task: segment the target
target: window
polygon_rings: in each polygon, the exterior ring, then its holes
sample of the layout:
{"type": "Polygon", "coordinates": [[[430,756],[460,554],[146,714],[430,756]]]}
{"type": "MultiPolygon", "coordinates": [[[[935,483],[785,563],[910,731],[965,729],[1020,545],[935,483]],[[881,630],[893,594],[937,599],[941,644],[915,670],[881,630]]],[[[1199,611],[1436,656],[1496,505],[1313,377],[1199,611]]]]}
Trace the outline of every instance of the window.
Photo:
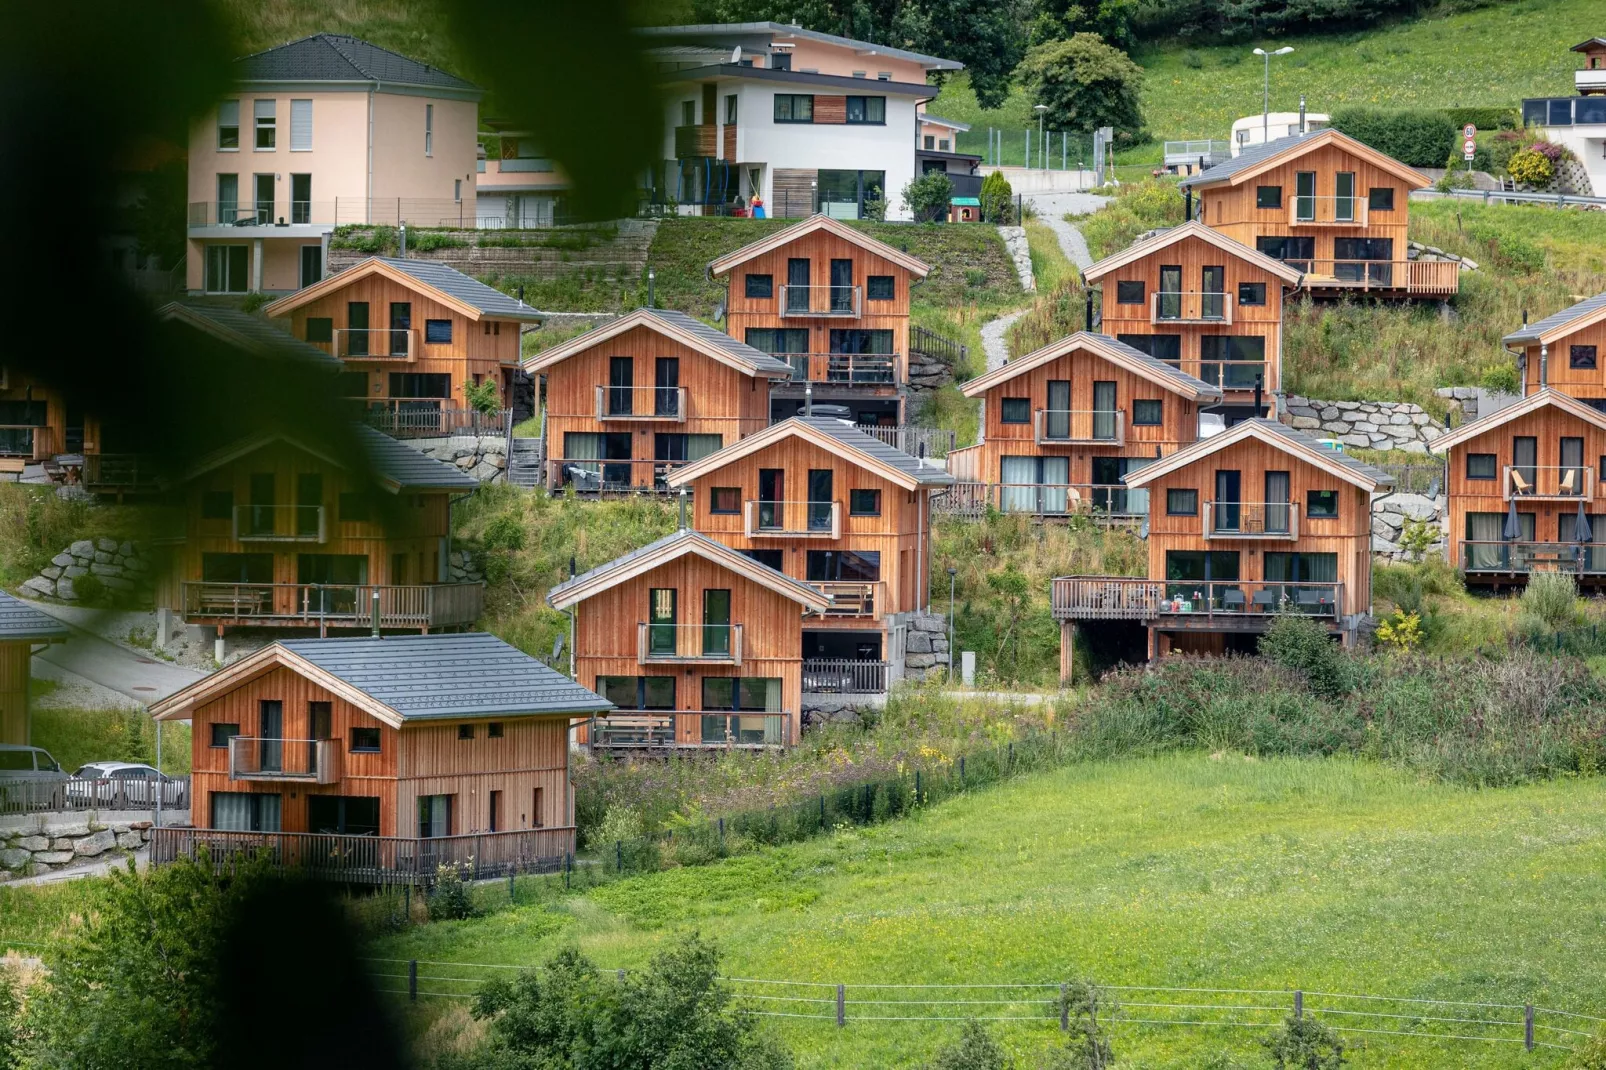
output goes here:
{"type": "Polygon", "coordinates": [[[1174,334],[1152,335],[1133,335],[1121,334],[1116,337],[1118,341],[1162,361],[1180,362],[1181,357],[1181,336],[1174,334]]]}
{"type": "Polygon", "coordinates": [[[1273,258],[1293,263],[1303,270],[1308,270],[1308,262],[1315,257],[1314,237],[1302,236],[1262,236],[1256,238],[1256,250],[1273,258]]]}
{"type": "Polygon", "coordinates": [[[210,728],[210,746],[214,748],[227,748],[231,739],[240,734],[239,723],[213,722],[210,728]]]}
{"type": "Polygon", "coordinates": [[[710,513],[718,515],[730,515],[739,514],[741,510],[741,490],[737,487],[715,487],[710,489],[710,513]]]}
{"type": "Polygon", "coordinates": [[[681,102],[681,126],[691,126],[696,125],[695,100],[686,100],[681,102]]]}
{"type": "Polygon", "coordinates": [[[935,149],[935,137],[932,135],[925,135],[923,139],[923,148],[929,151],[935,149]]]}
{"type": "Polygon", "coordinates": [[[1163,421],[1163,401],[1156,399],[1141,399],[1133,401],[1133,426],[1160,426],[1163,421]]]}
{"type": "Polygon", "coordinates": [[[1283,187],[1279,186],[1256,186],[1256,209],[1281,209],[1283,205],[1283,187]]]}
{"type": "Polygon", "coordinates": [[[462,179],[454,179],[454,202],[461,202],[461,189],[462,179]]]}
{"type": "Polygon", "coordinates": [[[1489,453],[1468,453],[1466,460],[1466,479],[1471,480],[1495,480],[1497,476],[1497,458],[1495,454],[1489,453]]]}
{"type": "Polygon", "coordinates": [[[871,301],[890,301],[895,299],[895,281],[893,276],[887,275],[868,275],[866,281],[866,298],[871,301]]]}
{"type": "Polygon", "coordinates": [[[806,567],[806,578],[808,582],[873,582],[880,579],[880,551],[830,551],[812,550],[807,552],[806,567]]]}
{"type": "Polygon", "coordinates": [[[290,119],[290,151],[295,152],[312,150],[312,131],[313,103],[312,99],[292,99],[290,119]]]}
{"type": "Polygon", "coordinates": [[[783,571],[784,557],[783,551],[779,550],[763,549],[765,550],[742,550],[738,552],[758,563],[778,571],[783,571]]]}
{"type": "MultiPolygon", "coordinates": [[[[321,245],[303,245],[300,251],[300,286],[305,287],[321,281],[323,273],[322,250],[321,245]]],[[[298,202],[292,201],[292,213],[300,211],[310,213],[310,205],[306,202],[298,202]]]]}
{"type": "Polygon", "coordinates": [[[862,70],[851,71],[852,77],[861,78],[867,78],[867,72],[862,70]]]}
{"type": "Polygon", "coordinates": [[[432,157],[433,147],[433,104],[425,104],[424,154],[432,157]]]}
{"type": "Polygon", "coordinates": [[[1571,345],[1569,356],[1570,367],[1574,369],[1587,369],[1592,370],[1597,368],[1597,347],[1593,345],[1571,345]]]}
{"type": "Polygon", "coordinates": [[[1002,424],[1030,424],[1030,398],[1001,398],[1000,407],[1000,419],[1002,424]]]}
{"type": "Polygon", "coordinates": [[[236,151],[240,148],[239,133],[240,102],[236,100],[222,101],[218,106],[217,129],[217,149],[222,150],[236,151]]]}
{"type": "Polygon", "coordinates": [[[371,514],[369,497],[365,492],[340,492],[338,499],[338,519],[343,522],[364,522],[370,520],[371,514]]]}
{"type": "Polygon", "coordinates": [[[788,70],[792,69],[792,57],[790,52],[777,52],[770,55],[769,64],[770,69],[779,70],[788,70]]]}
{"type": "Polygon", "coordinates": [[[881,491],[877,489],[850,489],[850,516],[879,516],[881,512],[881,491]]]}
{"type": "Polygon", "coordinates": [[[458,726],[457,736],[458,740],[473,740],[475,737],[475,726],[471,724],[463,724],[458,726]]]}
{"type": "Polygon", "coordinates": [[[233,507],[233,493],[229,490],[215,490],[211,491],[203,491],[201,497],[201,519],[227,520],[232,517],[233,507]]]}
{"type": "Polygon", "coordinates": [[[453,801],[453,796],[448,794],[417,797],[419,835],[423,838],[443,837],[451,834],[453,801]]]}
{"type": "Polygon", "coordinates": [[[277,793],[212,791],[210,795],[211,828],[229,831],[274,832],[280,831],[281,795],[277,793]]]}
{"type": "MultiPolygon", "coordinates": [[[[206,249],[206,290],[210,293],[245,293],[248,288],[248,278],[250,247],[246,245],[208,245],[206,249]]],[[[227,207],[228,221],[233,223],[235,215],[235,206],[230,203],[227,207]]],[[[224,215],[224,202],[220,202],[220,217],[224,215]]]]}
{"type": "Polygon", "coordinates": [[[327,343],[332,341],[333,333],[333,320],[329,317],[309,317],[305,322],[305,340],[311,343],[327,343]]]}
{"type": "Polygon", "coordinates": [[[1196,516],[1198,512],[1198,489],[1167,489],[1166,494],[1166,509],[1167,515],[1180,516],[1196,516]]]}
{"type": "Polygon", "coordinates": [[[1394,207],[1394,187],[1375,187],[1368,190],[1368,206],[1370,211],[1392,211],[1394,207]]]}
{"type": "Polygon", "coordinates": [[[450,344],[452,340],[452,321],[448,319],[427,319],[425,327],[425,343],[430,344],[450,344]]]}
{"type": "Polygon", "coordinates": [[[639,709],[673,709],[675,705],[675,678],[671,676],[597,676],[595,691],[622,710],[639,709]]]}
{"type": "Polygon", "coordinates": [[[1145,282],[1141,281],[1118,281],[1116,295],[1118,304],[1133,305],[1142,305],[1145,300],[1145,282]]]}
{"type": "Polygon", "coordinates": [[[939,150],[945,152],[950,151],[950,143],[949,139],[941,139],[939,142],[939,150]]]}
{"type": "Polygon", "coordinates": [[[1314,221],[1316,217],[1316,172],[1296,172],[1296,190],[1295,219],[1301,221],[1314,221]]]}
{"type": "Polygon", "coordinates": [[[1240,306],[1264,306],[1266,302],[1266,283],[1240,283],[1238,291],[1238,302],[1240,306]]]}
{"type": "Polygon", "coordinates": [[[487,738],[504,738],[504,722],[489,722],[487,726],[487,738]]]}
{"type": "Polygon", "coordinates": [[[1355,172],[1340,172],[1335,175],[1335,203],[1334,216],[1335,220],[1352,221],[1356,219],[1355,204],[1355,172]]]}
{"type": "Polygon", "coordinates": [[[1337,490],[1311,490],[1307,492],[1306,511],[1307,518],[1314,519],[1336,519],[1339,514],[1339,498],[1337,490]]]}
{"type": "Polygon", "coordinates": [[[726,125],[733,125],[737,123],[738,119],[738,95],[734,94],[728,94],[725,98],[725,116],[724,121],[726,125]]]}
{"type": "Polygon", "coordinates": [[[792,94],[776,94],[774,101],[774,122],[779,123],[813,123],[813,105],[814,99],[812,95],[792,94]]]}
{"type": "Polygon", "coordinates": [[[276,148],[276,101],[271,99],[263,100],[254,100],[255,139],[254,144],[257,150],[270,150],[276,148]]]}
{"type": "Polygon", "coordinates": [[[769,274],[758,274],[750,273],[745,275],[744,295],[748,298],[761,299],[768,299],[774,297],[773,276],[769,274]]]}
{"type": "Polygon", "coordinates": [[[885,124],[885,112],[886,98],[878,96],[847,96],[846,101],[846,123],[851,124],[885,124]]]}

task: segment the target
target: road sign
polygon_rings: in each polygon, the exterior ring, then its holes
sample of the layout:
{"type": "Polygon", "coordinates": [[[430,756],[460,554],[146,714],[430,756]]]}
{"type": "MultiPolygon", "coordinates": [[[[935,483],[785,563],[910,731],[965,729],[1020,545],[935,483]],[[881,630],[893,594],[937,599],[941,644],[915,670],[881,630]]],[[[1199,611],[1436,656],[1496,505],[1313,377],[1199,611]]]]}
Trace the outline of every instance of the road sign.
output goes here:
{"type": "Polygon", "coordinates": [[[1463,143],[1463,154],[1465,159],[1469,161],[1475,158],[1476,143],[1474,139],[1468,137],[1463,143]]]}
{"type": "Polygon", "coordinates": [[[1467,139],[1471,139],[1475,137],[1477,131],[1474,124],[1468,123],[1463,127],[1463,137],[1467,139]]]}

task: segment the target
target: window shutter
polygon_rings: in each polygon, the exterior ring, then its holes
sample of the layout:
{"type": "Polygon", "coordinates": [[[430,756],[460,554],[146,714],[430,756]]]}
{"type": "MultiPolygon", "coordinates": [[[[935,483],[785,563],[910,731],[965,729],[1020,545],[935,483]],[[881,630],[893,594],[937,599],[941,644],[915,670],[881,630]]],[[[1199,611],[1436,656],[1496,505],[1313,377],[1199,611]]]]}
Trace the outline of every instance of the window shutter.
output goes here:
{"type": "Polygon", "coordinates": [[[240,105],[238,100],[222,101],[218,106],[218,126],[233,126],[237,127],[239,123],[240,105]]]}
{"type": "Polygon", "coordinates": [[[301,100],[292,99],[291,103],[290,132],[290,147],[292,151],[311,151],[313,131],[313,101],[309,99],[301,100]]]}
{"type": "Polygon", "coordinates": [[[254,101],[254,116],[259,119],[271,119],[275,117],[276,104],[276,100],[272,99],[258,99],[254,101]]]}

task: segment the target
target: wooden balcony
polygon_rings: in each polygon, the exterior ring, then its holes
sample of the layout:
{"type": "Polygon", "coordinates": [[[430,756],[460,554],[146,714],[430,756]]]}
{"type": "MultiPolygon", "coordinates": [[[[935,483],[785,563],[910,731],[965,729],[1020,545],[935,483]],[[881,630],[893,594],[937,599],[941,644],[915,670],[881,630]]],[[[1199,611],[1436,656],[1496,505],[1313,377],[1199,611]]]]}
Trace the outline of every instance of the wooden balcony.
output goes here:
{"type": "Polygon", "coordinates": [[[327,541],[327,509],[323,506],[278,504],[274,505],[248,505],[234,505],[232,532],[236,542],[254,542],[323,543],[327,541]]]}
{"type": "Polygon", "coordinates": [[[1223,292],[1182,291],[1176,292],[1156,291],[1150,295],[1150,323],[1155,325],[1168,324],[1188,324],[1231,325],[1234,305],[1233,295],[1223,292]]]}
{"type": "Polygon", "coordinates": [[[1037,409],[1034,414],[1034,442],[1038,445],[1099,445],[1120,447],[1125,445],[1125,410],[1063,410],[1037,409]]]}
{"type": "Polygon", "coordinates": [[[793,377],[788,383],[776,385],[800,388],[805,382],[835,386],[886,388],[898,387],[903,382],[900,372],[903,362],[898,354],[789,353],[773,355],[791,364],[793,377]]]}
{"type": "Polygon", "coordinates": [[[841,503],[834,501],[744,501],[743,532],[748,538],[811,538],[835,540],[841,537],[841,503]]]}
{"type": "Polygon", "coordinates": [[[879,581],[864,582],[818,582],[814,584],[833,599],[833,604],[824,614],[829,617],[878,618],[878,607],[885,605],[885,584],[879,581]]]}
{"type": "Polygon", "coordinates": [[[1453,296],[1458,292],[1460,264],[1451,261],[1412,260],[1312,260],[1286,259],[1285,262],[1306,273],[1302,283],[1308,290],[1354,290],[1364,292],[1391,292],[1408,296],[1453,296]]]}
{"type": "Polygon", "coordinates": [[[1593,466],[1516,466],[1508,465],[1503,468],[1502,487],[1504,500],[1593,501],[1598,492],[1593,466]]]}
{"type": "Polygon", "coordinates": [[[743,659],[743,624],[687,624],[638,622],[637,661],[643,664],[715,664],[741,666],[743,659]]]}
{"type": "Polygon", "coordinates": [[[313,783],[323,785],[339,782],[342,774],[341,741],[337,739],[308,740],[304,739],[272,739],[235,736],[229,740],[228,759],[228,776],[231,781],[281,781],[313,783]]]}
{"type": "Polygon", "coordinates": [[[1294,503],[1218,502],[1206,501],[1201,512],[1202,534],[1206,540],[1231,539],[1278,540],[1297,540],[1299,536],[1299,505],[1294,503]]]}
{"type": "Polygon", "coordinates": [[[1460,544],[1460,566],[1468,574],[1523,576],[1542,571],[1565,572],[1582,578],[1606,576],[1606,544],[1551,541],[1497,541],[1463,540],[1460,544]]]}
{"type": "Polygon", "coordinates": [[[378,595],[381,628],[421,631],[475,624],[483,608],[483,583],[411,585],[244,583],[186,581],[181,585],[182,612],[187,623],[235,626],[273,626],[315,628],[366,628],[372,625],[374,594],[378,595]]]}
{"type": "Polygon", "coordinates": [[[675,158],[680,159],[697,158],[701,157],[712,158],[718,156],[718,144],[717,127],[712,124],[700,125],[680,126],[674,127],[675,158]]]}
{"type": "Polygon", "coordinates": [[[753,750],[781,748],[791,745],[791,711],[662,711],[619,710],[589,718],[584,723],[585,745],[590,751],[753,750]]]}
{"type": "Polygon", "coordinates": [[[597,385],[595,389],[596,399],[596,418],[600,421],[631,421],[684,422],[687,414],[687,391],[685,387],[629,386],[609,386],[597,385]]]}
{"type": "Polygon", "coordinates": [[[1138,578],[1103,576],[1054,577],[1051,586],[1051,609],[1055,620],[1136,620],[1169,627],[1227,630],[1259,630],[1269,625],[1279,612],[1297,612],[1337,622],[1342,615],[1343,583],[1304,583],[1253,581],[1160,581],[1138,578]]]}
{"type": "Polygon", "coordinates": [[[669,472],[690,462],[638,459],[602,460],[594,458],[578,459],[552,458],[547,461],[546,484],[550,492],[557,493],[567,488],[577,493],[593,495],[667,494],[673,490],[665,483],[669,472]]]}
{"type": "Polygon", "coordinates": [[[783,317],[835,317],[858,318],[862,313],[862,287],[855,285],[825,286],[805,285],[782,285],[779,289],[777,314],[783,317]]]}

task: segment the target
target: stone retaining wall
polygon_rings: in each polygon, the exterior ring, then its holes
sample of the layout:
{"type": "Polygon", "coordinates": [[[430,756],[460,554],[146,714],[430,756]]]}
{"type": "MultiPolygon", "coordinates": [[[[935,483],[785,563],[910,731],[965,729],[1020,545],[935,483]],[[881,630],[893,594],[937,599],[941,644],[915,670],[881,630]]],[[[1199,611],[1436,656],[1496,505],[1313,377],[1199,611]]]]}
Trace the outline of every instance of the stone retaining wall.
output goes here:
{"type": "Polygon", "coordinates": [[[505,481],[507,464],[507,440],[501,436],[479,436],[465,435],[439,438],[404,439],[400,441],[428,456],[452,464],[468,473],[483,484],[505,481]]]}
{"type": "Polygon", "coordinates": [[[1392,402],[1327,401],[1288,395],[1284,399],[1280,419],[1285,423],[1323,438],[1334,438],[1348,446],[1378,450],[1395,450],[1424,454],[1428,453],[1430,444],[1445,432],[1434,416],[1415,404],[1392,402]]]}
{"type": "Polygon", "coordinates": [[[97,540],[78,540],[52,559],[52,563],[37,575],[23,582],[18,589],[23,596],[49,602],[76,602],[83,596],[80,588],[83,576],[93,576],[102,586],[143,604],[149,603],[153,596],[153,566],[147,551],[134,542],[102,538],[97,540]]]}
{"type": "Polygon", "coordinates": [[[1446,515],[1447,499],[1442,495],[1433,498],[1411,493],[1400,493],[1377,499],[1373,504],[1371,548],[1374,554],[1393,561],[1411,560],[1412,555],[1399,544],[1408,521],[1426,521],[1433,526],[1436,538],[1423,556],[1443,556],[1446,546],[1444,535],[1444,519],[1446,515]]]}
{"type": "Polygon", "coordinates": [[[480,582],[484,580],[483,572],[470,553],[460,550],[452,550],[448,557],[450,577],[452,582],[480,582]]]}
{"type": "Polygon", "coordinates": [[[103,822],[94,811],[79,814],[32,815],[23,824],[0,829],[0,883],[18,877],[35,875],[100,857],[108,852],[134,850],[144,847],[149,841],[152,821],[144,820],[103,822]]]}
{"type": "Polygon", "coordinates": [[[1014,266],[1023,290],[1028,293],[1037,292],[1027,237],[1023,226],[999,226],[998,230],[1014,266]]]}

